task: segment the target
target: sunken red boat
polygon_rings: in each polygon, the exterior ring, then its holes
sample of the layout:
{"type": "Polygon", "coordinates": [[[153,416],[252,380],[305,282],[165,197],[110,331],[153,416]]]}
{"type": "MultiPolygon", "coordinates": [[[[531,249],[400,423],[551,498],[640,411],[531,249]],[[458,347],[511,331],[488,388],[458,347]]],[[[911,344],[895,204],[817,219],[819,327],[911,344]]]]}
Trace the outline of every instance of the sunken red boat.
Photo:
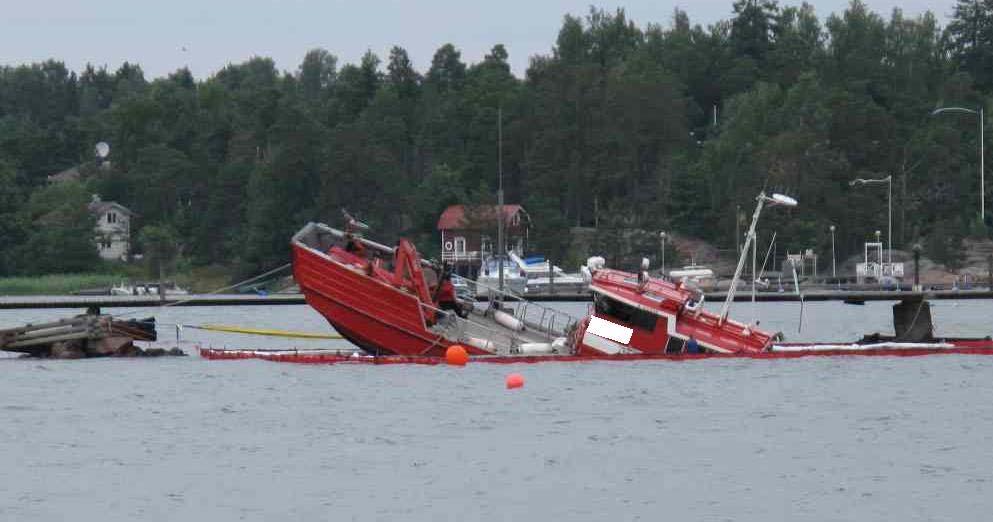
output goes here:
{"type": "Polygon", "coordinates": [[[910,328],[899,328],[893,338],[868,338],[856,343],[786,344],[779,336],[727,318],[731,295],[719,314],[704,310],[704,294],[692,286],[647,275],[647,262],[637,274],[603,267],[603,259],[591,258],[584,269],[594,301],[585,317],[575,317],[495,288],[486,288],[489,301],[462,303],[457,309],[442,309],[437,290],[443,267],[421,259],[413,244],[403,239],[393,248],[359,236],[355,229],[361,226],[352,219],[344,231],[313,222],[305,226],[292,238],[294,275],[308,303],[364,353],[336,350],[280,351],[201,349],[202,356],[217,359],[257,358],[296,362],[335,363],[349,362],[438,364],[451,345],[462,345],[475,361],[499,363],[578,360],[725,357],[788,358],[814,355],[919,355],[935,353],[993,354],[993,342],[988,339],[935,339],[931,336],[930,315],[922,300],[897,306],[917,306],[910,328]]]}
{"type": "MultiPolygon", "coordinates": [[[[402,239],[394,249],[361,237],[353,231],[341,231],[322,224],[310,223],[298,232],[292,240],[294,276],[309,305],[322,314],[337,331],[369,355],[440,356],[453,344],[463,345],[471,355],[515,354],[541,352],[552,353],[562,348],[567,330],[576,322],[573,317],[540,305],[526,303],[506,293],[507,301],[515,301],[514,305],[500,306],[500,300],[493,300],[485,307],[464,302],[465,318],[451,310],[443,311],[436,299],[441,267],[421,259],[411,242],[402,239]]],[[[358,225],[352,220],[346,229],[358,225]]]]}

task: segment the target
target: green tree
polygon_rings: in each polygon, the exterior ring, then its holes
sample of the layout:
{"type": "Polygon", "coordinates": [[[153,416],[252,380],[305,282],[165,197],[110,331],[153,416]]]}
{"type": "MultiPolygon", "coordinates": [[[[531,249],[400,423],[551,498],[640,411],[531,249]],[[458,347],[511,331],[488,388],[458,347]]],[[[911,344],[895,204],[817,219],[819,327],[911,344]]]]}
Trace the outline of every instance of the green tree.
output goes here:
{"type": "Polygon", "coordinates": [[[953,55],[956,64],[962,71],[969,72],[983,90],[988,91],[993,87],[993,0],[957,0],[951,22],[947,25],[947,36],[949,48],[953,55]]]}
{"type": "Polygon", "coordinates": [[[22,191],[17,183],[15,171],[10,165],[0,161],[0,236],[5,247],[0,250],[0,276],[9,276],[13,274],[15,269],[17,260],[14,252],[24,240],[26,233],[20,212],[23,201],[22,191]]]}
{"type": "Polygon", "coordinates": [[[20,219],[28,228],[25,242],[13,250],[14,266],[19,274],[43,274],[65,272],[85,272],[95,269],[100,262],[94,237],[95,218],[88,210],[89,197],[81,184],[68,183],[35,190],[23,209],[20,219]]]}
{"type": "Polygon", "coordinates": [[[163,280],[173,268],[180,251],[179,238],[177,233],[169,224],[154,224],[144,226],[138,236],[138,243],[142,246],[149,278],[163,280]]]}

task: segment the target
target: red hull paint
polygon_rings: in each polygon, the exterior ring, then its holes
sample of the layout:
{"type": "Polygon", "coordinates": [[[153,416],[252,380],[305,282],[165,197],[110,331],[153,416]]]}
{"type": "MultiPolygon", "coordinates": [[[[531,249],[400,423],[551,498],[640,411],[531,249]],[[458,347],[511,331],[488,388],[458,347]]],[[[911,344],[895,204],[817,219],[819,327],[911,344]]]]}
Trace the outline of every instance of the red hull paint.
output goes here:
{"type": "MultiPolygon", "coordinates": [[[[336,248],[329,254],[322,254],[294,243],[293,248],[293,268],[294,276],[306,298],[308,304],[326,318],[333,327],[366,352],[378,355],[442,355],[452,342],[428,330],[419,299],[405,289],[392,285],[388,273],[375,272],[376,277],[369,276],[367,267],[362,260],[336,248]]],[[[470,353],[478,355],[489,353],[473,347],[467,347],[470,353]]]]}
{"type": "MultiPolygon", "coordinates": [[[[553,362],[614,361],[636,361],[651,360],[684,361],[704,359],[793,359],[811,357],[827,357],[844,356],[859,357],[872,356],[905,357],[952,354],[967,355],[993,355],[993,342],[987,341],[961,342],[952,348],[928,348],[874,349],[861,351],[843,350],[792,351],[788,352],[744,352],[732,354],[632,354],[602,355],[549,355],[475,356],[470,359],[470,363],[511,364],[553,362]]],[[[251,359],[308,364],[409,364],[436,365],[445,363],[444,357],[387,355],[375,357],[369,356],[356,357],[334,353],[314,353],[289,351],[281,352],[270,352],[247,350],[223,350],[200,348],[200,356],[212,360],[232,360],[251,359]]]]}

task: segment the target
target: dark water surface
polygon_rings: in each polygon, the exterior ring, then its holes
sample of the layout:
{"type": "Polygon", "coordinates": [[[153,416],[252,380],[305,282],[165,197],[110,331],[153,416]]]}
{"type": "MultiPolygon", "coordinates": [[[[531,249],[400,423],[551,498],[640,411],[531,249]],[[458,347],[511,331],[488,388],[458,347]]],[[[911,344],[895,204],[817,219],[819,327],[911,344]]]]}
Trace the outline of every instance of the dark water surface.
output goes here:
{"type": "MultiPolygon", "coordinates": [[[[518,365],[471,365],[465,368],[402,366],[310,366],[251,361],[207,361],[198,359],[52,361],[0,360],[0,520],[29,521],[96,520],[586,520],[950,520],[986,520],[993,507],[993,358],[957,355],[910,358],[842,358],[518,365]],[[507,372],[522,372],[526,386],[513,392],[502,387],[507,372]]],[[[784,330],[791,339],[845,340],[860,332],[888,328],[888,304],[855,307],[821,303],[805,308],[804,338],[794,334],[797,305],[763,305],[763,326],[784,330]]],[[[325,329],[321,319],[305,307],[148,310],[163,322],[216,322],[309,330],[325,329]]],[[[990,329],[991,303],[939,302],[934,321],[957,328],[944,334],[978,335],[990,329]]],[[[185,329],[183,340],[233,345],[280,346],[269,338],[219,336],[185,329]]],[[[0,326],[66,315],[66,310],[0,312],[0,326]]],[[[750,319],[749,308],[741,306],[737,315],[750,319]]]]}

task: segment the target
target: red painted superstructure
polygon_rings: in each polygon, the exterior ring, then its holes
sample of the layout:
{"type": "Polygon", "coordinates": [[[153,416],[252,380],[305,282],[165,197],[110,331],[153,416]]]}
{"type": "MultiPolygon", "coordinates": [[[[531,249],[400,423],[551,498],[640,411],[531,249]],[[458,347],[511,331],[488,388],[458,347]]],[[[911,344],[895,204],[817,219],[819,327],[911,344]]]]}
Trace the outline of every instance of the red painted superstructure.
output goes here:
{"type": "Polygon", "coordinates": [[[762,352],[768,350],[773,339],[773,335],[729,319],[722,322],[718,316],[702,309],[703,294],[695,289],[685,287],[681,284],[610,269],[600,269],[593,272],[590,288],[594,296],[594,309],[577,334],[580,354],[614,354],[627,353],[658,354],[683,352],[691,336],[706,351],[729,354],[762,352]],[[630,341],[626,343],[606,338],[588,330],[593,317],[631,331],[630,341]]]}

